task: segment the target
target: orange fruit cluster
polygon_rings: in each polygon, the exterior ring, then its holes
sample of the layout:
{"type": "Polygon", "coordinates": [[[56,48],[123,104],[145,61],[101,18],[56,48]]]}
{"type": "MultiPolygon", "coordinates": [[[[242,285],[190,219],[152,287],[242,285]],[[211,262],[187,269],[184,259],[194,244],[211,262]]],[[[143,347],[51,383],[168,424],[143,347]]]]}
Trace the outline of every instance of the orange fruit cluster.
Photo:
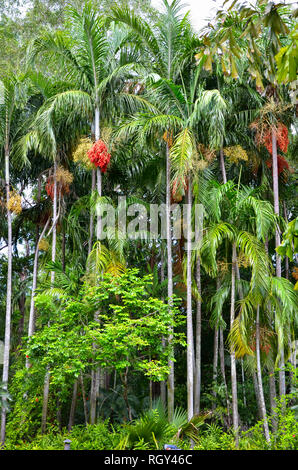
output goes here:
{"type": "Polygon", "coordinates": [[[87,153],[89,159],[91,163],[93,163],[95,166],[100,168],[102,173],[105,173],[107,169],[111,156],[109,152],[108,154],[108,150],[106,145],[103,140],[99,139],[99,140],[95,142],[93,146],[91,147],[87,153]]]}

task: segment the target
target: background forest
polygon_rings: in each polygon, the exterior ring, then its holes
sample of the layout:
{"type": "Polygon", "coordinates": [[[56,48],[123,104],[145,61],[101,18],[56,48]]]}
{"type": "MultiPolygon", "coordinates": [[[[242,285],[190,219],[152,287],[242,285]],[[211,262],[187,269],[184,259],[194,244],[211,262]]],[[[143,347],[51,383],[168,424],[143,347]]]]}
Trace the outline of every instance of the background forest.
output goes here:
{"type": "Polygon", "coordinates": [[[152,8],[150,0],[90,1],[39,0],[14,2],[0,0],[0,372],[1,445],[6,449],[61,449],[65,438],[71,439],[73,449],[162,449],[166,442],[184,449],[298,449],[297,400],[297,243],[298,231],[296,173],[297,168],[298,52],[297,10],[294,3],[263,0],[223,2],[213,19],[197,34],[179,0],[161,0],[161,9],[152,8]],[[137,239],[125,235],[129,223],[136,219],[129,206],[148,209],[154,205],[165,205],[161,220],[166,232],[152,237],[146,227],[137,239]],[[114,207],[115,227],[103,236],[105,208],[114,207]],[[202,232],[196,225],[196,207],[201,207],[202,232]],[[185,209],[185,219],[174,218],[174,208],[185,209]],[[178,225],[183,231],[179,240],[173,234],[178,225]],[[194,244],[189,236],[194,230],[194,244]]]}

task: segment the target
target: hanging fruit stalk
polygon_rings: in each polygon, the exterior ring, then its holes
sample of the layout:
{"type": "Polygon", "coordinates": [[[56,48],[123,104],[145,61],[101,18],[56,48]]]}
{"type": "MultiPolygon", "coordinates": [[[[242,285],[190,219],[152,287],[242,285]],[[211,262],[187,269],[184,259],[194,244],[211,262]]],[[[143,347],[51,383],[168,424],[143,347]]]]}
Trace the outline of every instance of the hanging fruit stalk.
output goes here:
{"type": "Polygon", "coordinates": [[[14,191],[11,191],[10,194],[9,199],[7,203],[7,208],[9,211],[14,213],[18,215],[22,212],[21,197],[19,194],[14,191]]]}
{"type": "Polygon", "coordinates": [[[108,165],[110,161],[111,155],[108,151],[107,147],[104,141],[100,139],[99,140],[94,143],[94,144],[87,153],[89,159],[91,163],[101,170],[102,173],[105,173],[107,169],[108,165]]]}
{"type": "MultiPolygon", "coordinates": [[[[56,172],[57,192],[58,197],[60,197],[66,194],[69,194],[70,190],[70,187],[69,187],[73,180],[73,176],[69,171],[62,167],[58,167],[56,172]]],[[[54,187],[55,185],[54,176],[50,175],[48,179],[45,188],[48,195],[52,200],[53,202],[54,198],[54,187]]]]}

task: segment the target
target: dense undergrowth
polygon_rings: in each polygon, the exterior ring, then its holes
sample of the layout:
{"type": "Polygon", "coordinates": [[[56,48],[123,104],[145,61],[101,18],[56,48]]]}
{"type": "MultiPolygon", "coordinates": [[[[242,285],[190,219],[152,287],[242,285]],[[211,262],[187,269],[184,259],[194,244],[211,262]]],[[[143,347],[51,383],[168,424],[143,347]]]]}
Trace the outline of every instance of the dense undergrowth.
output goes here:
{"type": "Polygon", "coordinates": [[[252,427],[245,431],[240,432],[238,447],[236,443],[235,434],[231,431],[224,431],[222,427],[211,419],[208,413],[197,418],[194,426],[188,426],[184,410],[176,409],[173,421],[169,423],[162,408],[159,405],[131,423],[114,425],[108,420],[102,421],[95,425],[75,425],[70,432],[66,429],[60,430],[53,426],[45,435],[38,434],[31,440],[15,439],[13,435],[7,435],[5,450],[64,450],[64,440],[71,439],[71,450],[161,450],[165,444],[174,444],[180,449],[187,450],[191,449],[190,437],[194,443],[193,450],[298,450],[298,422],[294,407],[286,407],[283,401],[278,403],[273,420],[269,418],[271,443],[267,444],[263,431],[263,424],[260,420],[252,427]],[[190,428],[196,428],[192,433],[190,428]]]}

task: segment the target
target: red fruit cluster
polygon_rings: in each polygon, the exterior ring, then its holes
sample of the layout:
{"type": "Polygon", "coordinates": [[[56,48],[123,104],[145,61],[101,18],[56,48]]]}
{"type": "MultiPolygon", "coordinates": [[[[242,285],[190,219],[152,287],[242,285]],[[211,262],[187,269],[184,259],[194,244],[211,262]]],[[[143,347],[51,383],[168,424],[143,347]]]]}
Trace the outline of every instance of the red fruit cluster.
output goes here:
{"type": "MultiPolygon", "coordinates": [[[[289,141],[288,136],[288,129],[283,123],[279,123],[275,132],[276,137],[277,145],[282,152],[287,153],[289,141]]],[[[269,127],[267,131],[263,136],[262,141],[263,145],[267,148],[268,152],[272,155],[272,131],[269,127]]],[[[289,170],[289,165],[286,159],[279,154],[277,158],[278,162],[278,176],[285,170],[289,170]]],[[[267,168],[272,168],[272,160],[270,159],[266,161],[267,168]]]]}
{"type": "MultiPolygon", "coordinates": [[[[45,186],[45,189],[49,197],[53,200],[54,198],[54,182],[53,177],[49,177],[45,186]]],[[[68,184],[65,184],[57,183],[57,196],[67,194],[70,192],[70,189],[68,184]]]]}
{"type": "Polygon", "coordinates": [[[89,151],[87,153],[89,159],[91,163],[93,163],[95,166],[100,168],[103,173],[105,173],[111,157],[110,153],[108,153],[108,150],[106,145],[103,140],[99,139],[101,140],[96,141],[89,151]]]}
{"type": "MultiPolygon", "coordinates": [[[[285,169],[288,170],[289,170],[289,165],[287,161],[283,156],[279,155],[277,157],[278,171],[278,175],[280,175],[285,169]]],[[[272,167],[272,159],[268,159],[266,162],[267,167],[270,168],[272,167]]]]}
{"type": "MultiPolygon", "coordinates": [[[[276,136],[277,144],[280,149],[283,153],[286,153],[288,148],[289,141],[288,136],[288,130],[286,126],[282,123],[279,123],[277,128],[275,132],[276,136]]],[[[268,152],[272,155],[272,135],[270,127],[267,132],[265,134],[263,138],[263,143],[266,148],[267,148],[268,152]]]]}
{"type": "MultiPolygon", "coordinates": [[[[264,352],[267,355],[270,351],[271,348],[269,344],[260,344],[260,350],[264,352]]],[[[256,351],[256,347],[255,343],[250,346],[252,350],[253,351],[255,352],[256,351]]]]}

